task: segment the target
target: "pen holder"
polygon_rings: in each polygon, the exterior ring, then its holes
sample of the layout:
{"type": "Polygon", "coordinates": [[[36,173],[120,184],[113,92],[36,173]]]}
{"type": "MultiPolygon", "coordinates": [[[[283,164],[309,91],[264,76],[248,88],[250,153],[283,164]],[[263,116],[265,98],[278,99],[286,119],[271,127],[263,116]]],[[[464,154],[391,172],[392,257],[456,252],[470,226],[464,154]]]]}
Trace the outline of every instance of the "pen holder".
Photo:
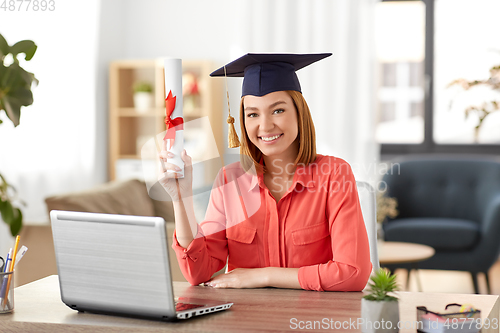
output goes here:
{"type": "Polygon", "coordinates": [[[8,313],[13,311],[14,307],[14,272],[1,272],[0,275],[0,313],[8,313]]]}

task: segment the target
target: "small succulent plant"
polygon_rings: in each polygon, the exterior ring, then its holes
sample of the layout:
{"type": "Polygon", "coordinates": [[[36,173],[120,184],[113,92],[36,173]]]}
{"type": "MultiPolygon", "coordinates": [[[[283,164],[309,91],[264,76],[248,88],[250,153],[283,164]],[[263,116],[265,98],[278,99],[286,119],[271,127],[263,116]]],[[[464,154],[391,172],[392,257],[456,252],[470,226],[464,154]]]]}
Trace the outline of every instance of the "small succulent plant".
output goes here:
{"type": "Polygon", "coordinates": [[[370,294],[364,296],[363,298],[367,300],[374,301],[397,301],[398,298],[388,294],[400,290],[396,282],[396,275],[392,273],[386,269],[380,268],[370,279],[369,290],[370,294]]]}

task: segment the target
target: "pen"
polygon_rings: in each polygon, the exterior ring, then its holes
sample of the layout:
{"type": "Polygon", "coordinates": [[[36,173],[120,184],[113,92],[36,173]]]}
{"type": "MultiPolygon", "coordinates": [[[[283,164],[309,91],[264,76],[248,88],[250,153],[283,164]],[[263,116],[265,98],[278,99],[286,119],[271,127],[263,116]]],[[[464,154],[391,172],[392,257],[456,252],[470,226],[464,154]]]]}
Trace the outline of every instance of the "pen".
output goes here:
{"type": "Polygon", "coordinates": [[[28,249],[27,247],[23,245],[19,251],[18,251],[16,259],[14,264],[14,268],[16,267],[19,262],[23,257],[27,251],[28,249]]]}
{"type": "Polygon", "coordinates": [[[7,272],[8,268],[10,267],[9,264],[11,260],[12,252],[12,248],[10,248],[10,249],[7,256],[5,263],[4,269],[3,272],[7,272]]]}
{"type": "MultiPolygon", "coordinates": [[[[18,248],[20,239],[20,236],[18,235],[17,234],[15,244],[12,256],[11,266],[9,272],[13,272],[15,262],[18,248]]],[[[8,277],[7,286],[5,291],[3,303],[3,306],[4,308],[7,302],[7,297],[11,283],[12,275],[11,273],[8,277]]]]}
{"type": "MultiPolygon", "coordinates": [[[[17,255],[12,270],[12,272],[23,257],[27,251],[28,249],[27,247],[23,245],[19,251],[18,250],[17,255]]],[[[0,288],[0,304],[2,303],[3,297],[1,297],[5,294],[6,299],[7,297],[6,291],[7,281],[7,276],[5,276],[3,280],[2,287],[0,288]]],[[[5,267],[11,267],[7,265],[12,261],[11,257],[13,252],[11,248],[7,256],[6,265],[5,267]]],[[[8,298],[7,301],[7,307],[9,308],[10,307],[8,298]]]]}
{"type": "MultiPolygon", "coordinates": [[[[5,275],[2,280],[0,291],[0,304],[2,303],[6,289],[7,284],[8,280],[8,276],[6,275],[5,275]]],[[[3,272],[7,272],[9,271],[12,254],[12,249],[11,247],[8,253],[4,268],[3,272]]]]}

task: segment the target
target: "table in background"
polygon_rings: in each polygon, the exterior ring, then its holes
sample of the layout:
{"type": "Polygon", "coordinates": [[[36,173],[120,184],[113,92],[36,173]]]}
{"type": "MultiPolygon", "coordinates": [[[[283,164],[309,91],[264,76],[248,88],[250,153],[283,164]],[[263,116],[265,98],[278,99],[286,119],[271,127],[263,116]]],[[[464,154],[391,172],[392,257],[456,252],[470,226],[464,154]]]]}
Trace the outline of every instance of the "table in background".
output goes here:
{"type": "MultiPolygon", "coordinates": [[[[413,270],[415,270],[417,281],[418,290],[422,291],[421,282],[418,273],[418,262],[420,262],[430,258],[435,254],[435,250],[431,247],[426,245],[413,243],[399,242],[383,241],[378,243],[379,259],[380,265],[383,266],[393,264],[411,264],[413,270]]],[[[407,280],[406,284],[408,288],[411,270],[408,270],[407,280]]]]}
{"type": "MultiPolygon", "coordinates": [[[[335,321],[357,321],[361,314],[361,292],[321,292],[267,288],[259,289],[215,289],[199,286],[194,287],[185,282],[174,282],[175,295],[234,302],[233,307],[229,310],[172,323],[122,317],[82,313],[72,310],[62,303],[59,290],[58,277],[53,275],[15,289],[15,313],[0,315],[0,332],[62,332],[87,330],[91,332],[150,332],[179,331],[192,332],[215,331],[219,332],[260,331],[275,331],[292,330],[294,317],[298,321],[321,321],[325,318],[335,321]]],[[[423,305],[430,309],[439,310],[449,303],[470,303],[482,310],[482,319],[499,317],[499,295],[473,295],[400,292],[400,320],[404,322],[416,321],[416,306],[423,305]]],[[[403,329],[399,332],[415,332],[415,329],[403,329]]],[[[483,332],[499,332],[495,330],[483,330],[483,332]]]]}
{"type": "Polygon", "coordinates": [[[426,245],[411,243],[401,242],[397,242],[383,241],[379,243],[379,260],[381,265],[397,264],[408,263],[416,263],[430,258],[435,254],[435,250],[431,247],[426,245]]]}

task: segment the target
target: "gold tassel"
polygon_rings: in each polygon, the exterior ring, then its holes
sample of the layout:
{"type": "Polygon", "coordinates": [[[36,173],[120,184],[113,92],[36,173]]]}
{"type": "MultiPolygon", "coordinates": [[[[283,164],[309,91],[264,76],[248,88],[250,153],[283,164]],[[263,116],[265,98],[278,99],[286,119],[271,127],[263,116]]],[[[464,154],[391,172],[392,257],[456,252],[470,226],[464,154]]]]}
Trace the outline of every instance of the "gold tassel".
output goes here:
{"type": "Polygon", "coordinates": [[[229,124],[228,133],[228,140],[229,148],[236,148],[240,146],[240,142],[238,136],[234,127],[234,118],[230,115],[228,115],[227,122],[229,124]]]}
{"type": "Polygon", "coordinates": [[[226,68],[224,65],[225,79],[226,87],[226,91],[228,107],[228,114],[227,123],[229,124],[228,133],[228,147],[231,148],[236,148],[240,146],[240,142],[238,136],[234,127],[234,119],[230,114],[229,96],[227,84],[227,77],[226,68]]]}

